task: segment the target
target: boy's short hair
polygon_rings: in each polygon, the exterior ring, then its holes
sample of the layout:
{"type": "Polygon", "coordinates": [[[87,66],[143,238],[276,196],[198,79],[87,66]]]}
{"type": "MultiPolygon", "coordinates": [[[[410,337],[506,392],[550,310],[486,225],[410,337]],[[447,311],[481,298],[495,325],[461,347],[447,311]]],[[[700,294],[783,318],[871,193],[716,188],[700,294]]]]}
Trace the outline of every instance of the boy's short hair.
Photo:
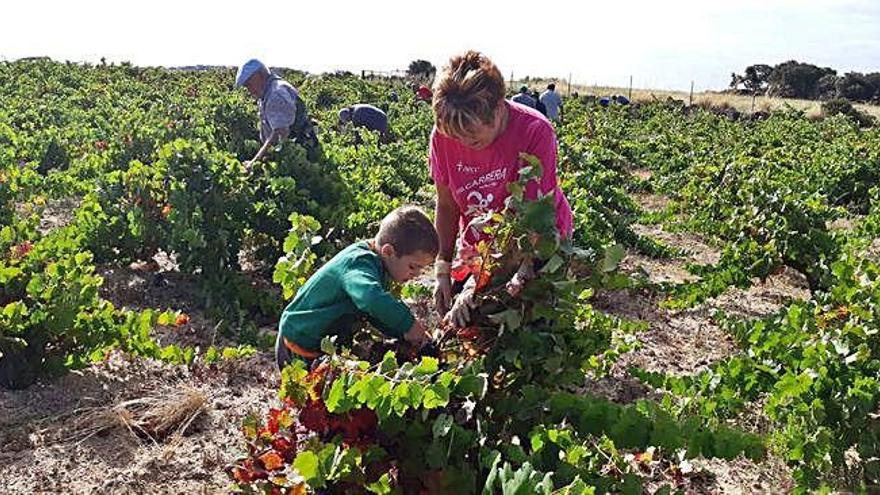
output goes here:
{"type": "Polygon", "coordinates": [[[547,89],[553,91],[555,91],[556,86],[555,83],[551,83],[547,85],[547,89]]]}
{"type": "Polygon", "coordinates": [[[397,208],[384,217],[380,224],[376,238],[376,242],[380,245],[389,244],[393,246],[398,257],[409,255],[419,252],[427,253],[436,256],[439,251],[439,240],[438,235],[432,222],[423,210],[415,206],[402,206],[397,208]]]}
{"type": "Polygon", "coordinates": [[[452,57],[436,78],[433,89],[434,95],[432,104],[435,117],[435,124],[440,132],[451,137],[460,137],[469,133],[476,124],[492,124],[497,106],[504,99],[506,88],[504,78],[495,64],[487,57],[479,52],[471,50],[463,54],[452,57]]]}

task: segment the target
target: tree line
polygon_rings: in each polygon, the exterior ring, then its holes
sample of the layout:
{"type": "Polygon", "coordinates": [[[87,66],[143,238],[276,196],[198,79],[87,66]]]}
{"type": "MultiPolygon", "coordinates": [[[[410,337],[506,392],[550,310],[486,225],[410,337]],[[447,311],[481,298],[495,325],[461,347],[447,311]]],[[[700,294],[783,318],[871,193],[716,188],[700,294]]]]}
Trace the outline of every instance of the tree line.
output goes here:
{"type": "Polygon", "coordinates": [[[880,104],[880,72],[865,73],[849,72],[841,76],[834,69],[791,60],[774,66],[763,64],[749,65],[742,74],[732,73],[730,89],[740,92],[777,97],[826,100],[841,98],[853,101],[880,104]]]}

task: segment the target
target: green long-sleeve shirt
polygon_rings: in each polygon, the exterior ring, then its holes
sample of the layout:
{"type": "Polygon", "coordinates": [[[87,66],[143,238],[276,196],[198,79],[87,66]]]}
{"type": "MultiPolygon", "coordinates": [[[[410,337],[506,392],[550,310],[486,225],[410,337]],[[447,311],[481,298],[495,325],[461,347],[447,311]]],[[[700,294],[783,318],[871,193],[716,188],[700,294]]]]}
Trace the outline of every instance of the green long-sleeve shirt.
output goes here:
{"type": "Polygon", "coordinates": [[[308,350],[318,350],[323,337],[347,330],[358,316],[364,316],[379,330],[390,337],[401,338],[412,326],[414,318],[408,307],[388,292],[389,276],[379,255],[370,249],[368,242],[362,240],[342,250],[310,277],[284,311],[279,322],[279,330],[285,338],[308,350]]]}

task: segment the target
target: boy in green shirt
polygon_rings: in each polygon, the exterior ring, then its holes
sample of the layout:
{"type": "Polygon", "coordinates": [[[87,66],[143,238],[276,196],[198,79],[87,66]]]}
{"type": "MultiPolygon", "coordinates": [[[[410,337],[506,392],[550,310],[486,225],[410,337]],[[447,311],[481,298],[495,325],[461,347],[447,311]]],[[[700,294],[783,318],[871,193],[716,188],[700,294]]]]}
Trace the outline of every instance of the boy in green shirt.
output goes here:
{"type": "Polygon", "coordinates": [[[424,344],[428,337],[424,324],[416,320],[407,306],[387,292],[391,281],[403,283],[420,274],[435,258],[439,250],[438,236],[432,222],[422,210],[413,206],[404,206],[394,210],[384,218],[374,239],[355,243],[342,250],[308,279],[282,314],[275,349],[279,370],[297,358],[309,364],[320,355],[320,341],[327,336],[338,335],[342,341],[349,340],[355,321],[362,316],[386,336],[403,339],[417,346],[424,344]]]}

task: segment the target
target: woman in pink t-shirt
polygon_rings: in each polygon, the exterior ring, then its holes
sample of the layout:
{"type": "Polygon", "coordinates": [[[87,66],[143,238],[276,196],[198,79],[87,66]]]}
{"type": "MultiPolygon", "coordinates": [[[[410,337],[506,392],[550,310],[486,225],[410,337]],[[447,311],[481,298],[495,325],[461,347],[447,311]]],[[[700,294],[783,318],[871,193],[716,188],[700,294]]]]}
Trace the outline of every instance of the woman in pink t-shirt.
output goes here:
{"type": "Polygon", "coordinates": [[[536,110],[505,100],[505,81],[493,62],[479,52],[469,51],[451,59],[434,84],[433,110],[435,117],[435,127],[431,137],[429,162],[437,191],[435,223],[439,236],[440,250],[435,268],[438,283],[434,294],[438,311],[444,314],[448,311],[452,296],[450,267],[457,241],[463,246],[474,245],[482,235],[477,229],[467,227],[471,220],[486,210],[501,210],[508,195],[507,184],[517,181],[519,169],[525,165],[519,158],[521,151],[536,156],[542,163],[543,175],[540,183],[532,183],[526,190],[526,198],[536,198],[539,194],[555,194],[557,226],[562,237],[571,237],[573,220],[570,205],[558,185],[556,168],[557,156],[557,143],[553,125],[536,110]]]}

